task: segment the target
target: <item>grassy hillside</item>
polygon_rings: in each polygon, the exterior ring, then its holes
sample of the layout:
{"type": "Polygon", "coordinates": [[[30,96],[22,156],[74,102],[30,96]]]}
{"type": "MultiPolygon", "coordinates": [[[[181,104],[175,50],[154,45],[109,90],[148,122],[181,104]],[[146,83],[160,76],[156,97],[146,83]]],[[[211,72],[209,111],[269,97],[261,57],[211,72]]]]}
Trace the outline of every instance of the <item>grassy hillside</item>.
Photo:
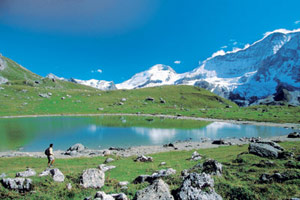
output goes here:
{"type": "MultiPolygon", "coordinates": [[[[285,172],[296,174],[300,174],[299,161],[298,167],[294,168],[290,165],[287,167],[288,160],[274,159],[274,166],[268,167],[259,167],[255,165],[266,159],[247,153],[248,144],[243,146],[229,146],[210,149],[206,149],[196,150],[205,157],[199,161],[201,163],[207,158],[211,158],[215,159],[223,164],[223,177],[214,177],[216,191],[225,199],[287,199],[300,196],[300,179],[289,180],[281,183],[271,183],[267,184],[258,182],[261,174],[266,173],[272,174],[276,172],[282,173],[285,172]]],[[[137,191],[147,186],[147,183],[135,185],[131,183],[138,175],[145,174],[151,174],[157,170],[171,167],[177,170],[177,174],[164,179],[170,186],[171,190],[178,188],[183,180],[180,177],[180,172],[184,169],[188,169],[197,164],[199,162],[186,160],[191,157],[191,155],[193,151],[175,151],[150,155],[154,157],[154,162],[148,163],[136,163],[132,160],[136,157],[123,158],[114,157],[116,160],[110,164],[117,167],[106,173],[106,177],[105,186],[100,190],[109,193],[121,192],[118,181],[129,181],[128,191],[124,191],[131,199],[137,191]],[[162,162],[166,162],[166,166],[158,166],[162,162]]],[[[89,196],[93,196],[100,189],[83,189],[79,184],[79,177],[83,170],[89,168],[94,168],[103,163],[106,157],[96,157],[94,158],[81,158],[57,159],[55,165],[58,168],[65,174],[66,178],[63,183],[56,183],[52,181],[50,177],[33,177],[34,191],[36,192],[22,194],[0,187],[0,199],[51,199],[54,197],[58,199],[83,199],[89,196]],[[66,190],[66,183],[71,183],[74,188],[70,191],[66,190]]],[[[10,177],[14,177],[17,171],[24,171],[26,167],[32,168],[39,173],[45,169],[47,160],[44,158],[31,158],[0,158],[0,173],[5,172],[10,177]]],[[[285,142],[280,145],[289,151],[293,151],[296,157],[300,155],[300,147],[299,142],[285,142]]],[[[297,163],[293,158],[291,162],[297,163]]]]}
{"type": "Polygon", "coordinates": [[[23,68],[8,58],[4,58],[8,66],[2,71],[0,71],[0,75],[8,79],[7,83],[1,85],[0,92],[0,116],[51,114],[90,114],[113,113],[138,113],[179,115],[212,118],[262,121],[277,122],[288,122],[299,123],[300,115],[300,107],[276,106],[262,106],[243,108],[239,108],[237,105],[206,90],[190,86],[165,86],[149,88],[130,90],[102,91],[86,86],[64,81],[57,80],[55,81],[41,77],[23,68]],[[50,92],[53,95],[48,98],[40,97],[39,94],[46,94],[50,92]],[[146,97],[153,97],[154,101],[146,101],[146,97]],[[161,97],[166,103],[160,102],[161,97]],[[127,101],[121,101],[124,97],[127,101]]]}

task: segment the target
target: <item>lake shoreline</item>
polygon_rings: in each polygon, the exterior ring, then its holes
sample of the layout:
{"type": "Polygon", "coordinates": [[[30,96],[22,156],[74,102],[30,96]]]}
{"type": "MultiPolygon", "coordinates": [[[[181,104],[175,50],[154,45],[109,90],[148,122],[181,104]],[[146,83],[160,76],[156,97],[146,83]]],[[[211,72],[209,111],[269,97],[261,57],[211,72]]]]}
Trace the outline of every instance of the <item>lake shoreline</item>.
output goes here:
{"type": "Polygon", "coordinates": [[[255,125],[259,126],[263,126],[282,127],[300,129],[300,124],[298,123],[282,123],[264,122],[252,121],[232,120],[223,119],[207,118],[196,117],[182,116],[167,115],[155,114],[140,114],[120,113],[104,113],[100,114],[59,114],[39,115],[27,115],[7,116],[0,116],[0,119],[15,118],[26,118],[47,117],[87,117],[108,116],[122,116],[153,117],[160,117],[172,119],[177,119],[201,121],[214,122],[221,122],[239,124],[255,125]]]}
{"type": "MultiPolygon", "coordinates": [[[[127,148],[116,148],[112,150],[106,149],[97,150],[95,149],[86,149],[76,154],[71,156],[69,155],[65,155],[65,151],[60,150],[54,151],[55,158],[59,159],[63,159],[84,157],[93,158],[91,157],[106,156],[115,156],[126,157],[144,155],[154,154],[158,153],[174,151],[188,151],[200,149],[217,148],[222,146],[243,145],[251,143],[251,138],[233,138],[221,139],[228,144],[223,145],[213,144],[211,139],[207,138],[205,141],[197,142],[189,140],[185,141],[178,141],[168,144],[164,145],[146,146],[134,146],[127,148]]],[[[22,157],[46,158],[44,152],[32,152],[10,151],[0,152],[0,158],[22,157]]],[[[300,141],[300,138],[288,138],[286,134],[281,136],[275,136],[271,137],[263,138],[263,140],[270,140],[278,142],[293,141],[300,141]]]]}

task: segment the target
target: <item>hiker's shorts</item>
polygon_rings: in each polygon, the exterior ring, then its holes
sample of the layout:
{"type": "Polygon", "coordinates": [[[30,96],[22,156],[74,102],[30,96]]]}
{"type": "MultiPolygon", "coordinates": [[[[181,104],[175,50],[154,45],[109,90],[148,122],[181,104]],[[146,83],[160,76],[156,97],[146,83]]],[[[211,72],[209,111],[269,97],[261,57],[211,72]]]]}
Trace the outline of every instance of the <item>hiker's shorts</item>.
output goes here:
{"type": "Polygon", "coordinates": [[[55,156],[51,155],[47,157],[48,159],[48,161],[49,163],[54,160],[54,157],[55,156]]]}

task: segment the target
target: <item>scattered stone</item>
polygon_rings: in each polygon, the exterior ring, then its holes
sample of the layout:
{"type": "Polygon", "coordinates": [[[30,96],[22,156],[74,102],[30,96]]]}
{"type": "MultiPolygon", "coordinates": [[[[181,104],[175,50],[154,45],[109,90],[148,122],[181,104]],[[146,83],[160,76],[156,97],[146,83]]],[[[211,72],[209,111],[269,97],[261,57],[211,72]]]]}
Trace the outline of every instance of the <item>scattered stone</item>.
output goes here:
{"type": "Polygon", "coordinates": [[[115,200],[111,195],[107,195],[106,193],[102,191],[98,191],[94,197],[95,199],[100,200],[115,200]]]}
{"type": "Polygon", "coordinates": [[[257,155],[262,157],[273,158],[278,158],[278,155],[281,151],[268,144],[256,143],[250,143],[248,150],[249,150],[249,153],[257,155]]]}
{"type": "Polygon", "coordinates": [[[68,183],[66,186],[67,190],[70,190],[68,191],[72,190],[72,186],[71,183],[68,183]]]}
{"type": "Polygon", "coordinates": [[[122,187],[125,186],[126,186],[130,183],[127,181],[122,181],[117,184],[122,187]]]}
{"type": "Polygon", "coordinates": [[[64,174],[57,168],[53,168],[55,169],[50,169],[50,173],[52,177],[55,182],[63,182],[65,177],[64,178],[64,174]]]}
{"type": "Polygon", "coordinates": [[[65,97],[61,97],[61,100],[65,100],[66,98],[65,97]]]}
{"type": "Polygon", "coordinates": [[[114,161],[114,159],[112,158],[108,158],[103,162],[106,164],[114,161]]]}
{"type": "Polygon", "coordinates": [[[128,100],[126,98],[122,98],[121,101],[122,102],[126,102],[128,100]]]}
{"type": "Polygon", "coordinates": [[[123,193],[118,193],[120,194],[111,194],[111,195],[114,199],[115,200],[128,200],[127,196],[123,193]]]}
{"type": "Polygon", "coordinates": [[[104,156],[108,156],[111,155],[111,151],[109,150],[104,150],[103,153],[104,156]]]}
{"type": "Polygon", "coordinates": [[[1,180],[3,186],[8,189],[13,190],[18,190],[19,192],[23,192],[32,190],[32,180],[28,178],[5,178],[1,180]]]}
{"type": "Polygon", "coordinates": [[[49,95],[44,93],[40,93],[39,96],[43,98],[50,98],[50,96],[49,95]]]}
{"type": "Polygon", "coordinates": [[[0,90],[4,90],[4,88],[2,87],[0,87],[0,90]]]}
{"type": "Polygon", "coordinates": [[[196,161],[202,159],[201,155],[196,151],[194,151],[190,160],[196,161]]]}
{"type": "Polygon", "coordinates": [[[26,171],[16,173],[16,177],[26,177],[35,176],[36,175],[36,171],[30,168],[27,168],[26,171]]]}
{"type": "Polygon", "coordinates": [[[162,98],[160,98],[160,103],[165,104],[167,102],[162,98]]]}
{"type": "Polygon", "coordinates": [[[261,175],[259,179],[261,183],[271,183],[275,181],[276,182],[281,183],[289,180],[300,179],[300,174],[296,171],[285,171],[287,172],[279,173],[275,173],[271,175],[269,174],[265,174],[265,173],[261,175]]]}
{"type": "Polygon", "coordinates": [[[125,149],[124,148],[116,147],[110,147],[109,150],[121,151],[125,151],[125,149]]]}
{"type": "Polygon", "coordinates": [[[40,81],[34,81],[35,84],[40,84],[40,81]]]}
{"type": "Polygon", "coordinates": [[[105,109],[100,107],[96,109],[99,111],[103,111],[105,109]]]}
{"type": "Polygon", "coordinates": [[[146,182],[152,183],[155,180],[159,178],[169,176],[175,174],[176,174],[176,170],[172,169],[174,168],[169,168],[167,169],[162,169],[156,172],[151,175],[141,175],[139,176],[133,181],[135,185],[136,184],[146,182]]]}
{"type": "Polygon", "coordinates": [[[84,187],[85,188],[100,188],[104,186],[105,176],[104,172],[99,169],[92,168],[90,169],[84,170],[83,173],[80,178],[80,185],[84,187]]]}
{"type": "Polygon", "coordinates": [[[182,200],[200,200],[204,199],[209,200],[222,200],[221,196],[215,192],[214,187],[214,181],[211,177],[211,176],[205,173],[200,174],[196,173],[192,173],[185,177],[183,182],[181,186],[177,191],[176,198],[182,200]]]}
{"type": "Polygon", "coordinates": [[[214,144],[219,145],[223,145],[227,144],[224,140],[220,139],[221,140],[215,140],[211,143],[214,144]]]}
{"type": "Polygon", "coordinates": [[[173,196],[170,194],[169,187],[163,180],[160,179],[155,181],[151,185],[142,190],[137,191],[134,198],[132,199],[137,200],[153,200],[157,199],[166,200],[174,200],[173,196]]]}
{"type": "Polygon", "coordinates": [[[66,96],[69,98],[73,97],[72,96],[68,94],[66,96]]]}
{"type": "Polygon", "coordinates": [[[145,101],[149,101],[154,102],[155,100],[155,99],[151,97],[147,97],[145,100],[145,101]]]}
{"type": "Polygon", "coordinates": [[[39,175],[40,177],[44,176],[48,176],[50,174],[50,170],[48,167],[47,169],[40,173],[39,175]]]}
{"type": "Polygon", "coordinates": [[[52,96],[52,93],[50,92],[46,93],[49,95],[47,96],[52,96]]]}
{"type": "Polygon", "coordinates": [[[123,102],[119,102],[118,105],[124,105],[124,103],[123,102]]]}
{"type": "Polygon", "coordinates": [[[167,165],[166,164],[166,162],[161,162],[159,166],[167,165]]]}
{"type": "Polygon", "coordinates": [[[221,176],[222,174],[222,164],[216,161],[217,160],[210,159],[208,160],[203,163],[203,167],[202,172],[213,175],[221,176]]]}
{"type": "Polygon", "coordinates": [[[294,132],[292,133],[291,133],[286,137],[291,138],[300,138],[300,133],[298,132],[294,132]]]}
{"type": "Polygon", "coordinates": [[[7,175],[4,173],[3,172],[0,176],[0,179],[5,178],[7,175]]]}
{"type": "Polygon", "coordinates": [[[108,171],[112,169],[116,168],[116,166],[112,166],[111,164],[110,166],[103,164],[101,164],[97,167],[104,172],[108,171]]]}
{"type": "Polygon", "coordinates": [[[148,157],[143,155],[139,156],[133,161],[138,162],[153,162],[153,158],[149,156],[148,157]]]}
{"type": "Polygon", "coordinates": [[[172,143],[167,143],[169,144],[164,144],[163,147],[173,147],[174,149],[175,145],[172,143]]]}
{"type": "Polygon", "coordinates": [[[252,164],[255,166],[263,168],[268,167],[274,167],[275,165],[276,164],[272,161],[268,160],[262,160],[257,164],[252,164]]]}
{"type": "Polygon", "coordinates": [[[300,169],[300,165],[299,161],[298,163],[294,161],[290,160],[284,164],[285,166],[285,167],[289,168],[293,168],[300,169]]]}

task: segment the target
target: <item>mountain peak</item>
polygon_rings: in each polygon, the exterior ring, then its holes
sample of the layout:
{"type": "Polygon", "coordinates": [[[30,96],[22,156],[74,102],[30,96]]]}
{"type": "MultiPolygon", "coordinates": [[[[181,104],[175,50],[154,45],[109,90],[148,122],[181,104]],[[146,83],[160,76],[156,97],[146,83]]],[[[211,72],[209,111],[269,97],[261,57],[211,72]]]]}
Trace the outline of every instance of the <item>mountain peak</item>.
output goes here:
{"type": "Polygon", "coordinates": [[[162,64],[157,64],[153,66],[148,70],[151,71],[171,71],[175,73],[175,71],[169,66],[162,64]]]}

